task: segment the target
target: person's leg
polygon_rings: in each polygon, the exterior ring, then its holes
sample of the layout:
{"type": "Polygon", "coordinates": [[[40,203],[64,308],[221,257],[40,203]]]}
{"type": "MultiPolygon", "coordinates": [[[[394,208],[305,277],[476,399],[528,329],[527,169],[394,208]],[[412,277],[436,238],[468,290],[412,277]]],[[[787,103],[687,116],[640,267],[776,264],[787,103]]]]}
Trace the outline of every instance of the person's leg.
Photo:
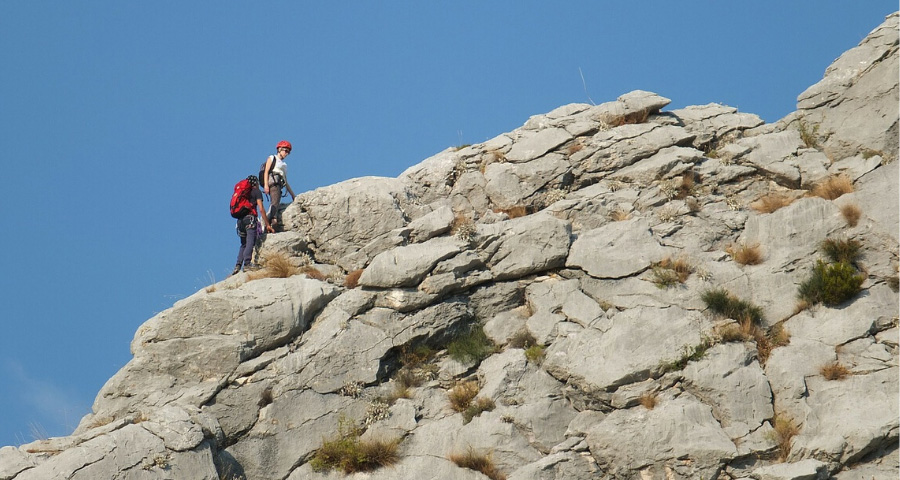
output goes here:
{"type": "Polygon", "coordinates": [[[269,193],[271,202],[269,211],[268,216],[270,223],[274,225],[277,220],[277,215],[279,212],[282,193],[281,188],[279,185],[270,184],[270,191],[269,193]]]}
{"type": "Polygon", "coordinates": [[[240,246],[236,262],[235,268],[232,274],[234,274],[240,271],[243,263],[244,254],[246,247],[247,243],[246,230],[244,223],[244,219],[237,219],[237,223],[236,227],[237,233],[240,238],[240,246]]]}
{"type": "Polygon", "coordinates": [[[242,263],[245,270],[253,264],[252,259],[255,245],[257,238],[257,231],[256,224],[257,220],[255,215],[247,215],[244,220],[244,224],[246,235],[243,244],[243,256],[242,263]]]}

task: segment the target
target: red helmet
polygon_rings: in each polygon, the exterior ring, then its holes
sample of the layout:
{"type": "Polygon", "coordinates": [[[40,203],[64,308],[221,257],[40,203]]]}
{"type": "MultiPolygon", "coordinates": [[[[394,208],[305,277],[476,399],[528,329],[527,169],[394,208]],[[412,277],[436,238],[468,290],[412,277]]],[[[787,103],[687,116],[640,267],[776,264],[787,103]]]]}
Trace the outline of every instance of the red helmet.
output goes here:
{"type": "Polygon", "coordinates": [[[285,140],[281,140],[276,146],[276,150],[283,148],[285,148],[289,150],[289,151],[293,149],[291,143],[285,140]]]}

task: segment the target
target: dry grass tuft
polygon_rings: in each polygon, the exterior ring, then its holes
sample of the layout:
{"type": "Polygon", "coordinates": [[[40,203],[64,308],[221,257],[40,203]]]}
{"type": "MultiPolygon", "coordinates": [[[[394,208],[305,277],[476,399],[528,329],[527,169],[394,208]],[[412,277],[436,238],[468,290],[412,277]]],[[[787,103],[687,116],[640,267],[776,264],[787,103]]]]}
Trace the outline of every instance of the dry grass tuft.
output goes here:
{"type": "Polygon", "coordinates": [[[298,270],[300,273],[304,274],[309,278],[322,281],[324,281],[328,278],[319,270],[311,265],[307,265],[298,270]]]}
{"type": "Polygon", "coordinates": [[[511,219],[522,217],[528,215],[528,208],[524,206],[518,205],[509,208],[499,209],[494,209],[494,213],[503,213],[507,215],[511,219]]]}
{"type": "Polygon", "coordinates": [[[794,200],[794,198],[788,195],[779,193],[768,193],[750,204],[751,208],[760,213],[772,213],[791,204],[794,200]]]}
{"type": "Polygon", "coordinates": [[[845,175],[836,175],[828,178],[820,182],[812,189],[811,194],[828,200],[833,200],[843,195],[854,191],[853,183],[851,179],[845,175]]]}
{"type": "Polygon", "coordinates": [[[740,245],[732,245],[727,248],[726,251],[736,263],[743,265],[757,265],[763,262],[763,256],[759,244],[747,245],[742,244],[740,245]]]}
{"type": "Polygon", "coordinates": [[[658,397],[656,393],[652,392],[648,392],[641,395],[639,399],[640,404],[648,410],[652,410],[658,403],[658,397]]]}
{"type": "Polygon", "coordinates": [[[693,271],[693,267],[686,259],[682,258],[672,259],[668,257],[654,264],[651,267],[653,277],[652,281],[660,288],[666,288],[677,283],[684,283],[693,271]]]}
{"type": "Polygon", "coordinates": [[[791,419],[782,417],[777,414],[773,420],[774,436],[773,440],[777,443],[778,459],[782,461],[787,460],[791,450],[792,439],[799,433],[799,428],[791,419]]]}
{"type": "Polygon", "coordinates": [[[506,480],[506,475],[500,472],[494,464],[490,454],[484,454],[476,452],[470,447],[466,453],[458,454],[451,454],[449,459],[457,465],[461,467],[480,472],[491,480],[506,480]]]}
{"type": "Polygon", "coordinates": [[[624,221],[630,219],[630,213],[625,211],[621,209],[617,209],[610,212],[609,215],[610,220],[615,221],[624,221]]]}
{"type": "Polygon", "coordinates": [[[850,370],[845,366],[837,362],[832,362],[820,367],[819,371],[824,378],[829,381],[842,380],[850,374],[850,370]]]}
{"type": "Polygon", "coordinates": [[[857,205],[853,204],[846,204],[841,207],[841,212],[847,223],[851,227],[856,227],[862,215],[862,211],[857,205]]]}
{"type": "Polygon", "coordinates": [[[466,381],[458,384],[448,392],[448,398],[454,411],[463,412],[471,406],[471,402],[477,395],[479,391],[478,383],[474,381],[466,381]]]}
{"type": "Polygon", "coordinates": [[[566,152],[568,155],[572,155],[584,149],[584,145],[580,143],[573,143],[566,148],[566,152]]]}
{"type": "Polygon", "coordinates": [[[290,258],[283,254],[279,253],[271,253],[262,259],[262,269],[254,271],[248,273],[248,281],[266,278],[286,278],[303,272],[292,262],[290,258]]]}
{"type": "Polygon", "coordinates": [[[345,277],[343,285],[347,288],[352,289],[358,286],[359,279],[363,273],[364,269],[357,269],[347,274],[347,276],[345,277]]]}

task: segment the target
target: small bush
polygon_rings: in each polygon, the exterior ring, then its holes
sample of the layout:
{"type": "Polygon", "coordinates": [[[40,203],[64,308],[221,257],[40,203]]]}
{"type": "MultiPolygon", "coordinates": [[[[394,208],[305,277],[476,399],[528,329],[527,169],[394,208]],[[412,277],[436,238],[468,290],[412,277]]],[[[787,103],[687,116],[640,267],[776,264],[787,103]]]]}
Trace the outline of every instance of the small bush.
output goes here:
{"type": "Polygon", "coordinates": [[[798,129],[802,142],[809,148],[818,148],[818,144],[817,133],[820,125],[814,125],[811,127],[803,120],[798,121],[798,129]]]}
{"type": "Polygon", "coordinates": [[[861,209],[857,205],[853,204],[845,204],[840,208],[841,212],[847,223],[850,227],[856,227],[862,215],[861,209]]]}
{"type": "Polygon", "coordinates": [[[843,195],[854,191],[852,180],[845,175],[832,176],[816,184],[811,193],[816,196],[829,200],[833,200],[843,195]]]}
{"type": "Polygon", "coordinates": [[[466,453],[462,454],[451,454],[449,459],[460,467],[465,468],[479,472],[483,474],[491,480],[506,480],[506,476],[495,467],[490,454],[477,453],[470,447],[466,453]]]}
{"type": "Polygon", "coordinates": [[[757,265],[763,262],[763,256],[759,244],[747,245],[742,244],[729,246],[726,251],[736,263],[743,265],[757,265]]]}
{"type": "Polygon", "coordinates": [[[472,361],[477,363],[495,352],[496,348],[480,326],[476,325],[452,341],[447,348],[448,354],[454,359],[460,362],[472,361]]]}
{"type": "Polygon", "coordinates": [[[343,284],[345,288],[353,289],[358,286],[359,279],[364,271],[364,269],[357,269],[347,274],[344,280],[343,284]]]}
{"type": "Polygon", "coordinates": [[[670,258],[665,259],[652,265],[651,269],[653,276],[653,283],[660,288],[665,288],[680,283],[684,283],[693,271],[693,268],[687,260],[680,258],[674,260],[670,258]]]}
{"type": "Polygon", "coordinates": [[[865,277],[859,273],[847,262],[827,263],[819,260],[816,264],[810,277],[800,285],[798,294],[799,298],[807,302],[811,305],[822,303],[828,306],[838,305],[858,294],[865,277]]]}
{"type": "Polygon", "coordinates": [[[764,324],[764,316],[761,308],[746,301],[738,299],[730,294],[726,289],[721,288],[704,291],[701,295],[702,300],[713,313],[742,322],[743,321],[749,321],[756,325],[764,324]]]}
{"type": "Polygon", "coordinates": [[[349,427],[341,424],[339,436],[331,440],[323,440],[322,446],[316,451],[310,463],[313,470],[321,472],[332,469],[340,470],[347,474],[357,472],[371,471],[378,468],[395,464],[399,458],[398,451],[400,439],[386,440],[372,440],[364,441],[360,440],[361,430],[356,427],[349,427]]]}
{"type": "Polygon", "coordinates": [[[257,405],[261,408],[273,403],[274,399],[273,390],[271,386],[264,388],[260,395],[260,398],[257,405]]]}
{"type": "Polygon", "coordinates": [[[794,199],[793,197],[785,194],[773,193],[768,193],[750,204],[752,209],[760,213],[772,213],[793,203],[794,199]]]}
{"type": "Polygon", "coordinates": [[[412,349],[408,346],[404,345],[400,351],[400,361],[404,367],[412,369],[420,367],[424,364],[431,361],[434,358],[436,351],[426,345],[419,345],[412,349]]]}
{"type": "Polygon", "coordinates": [[[660,370],[664,373],[683,370],[690,361],[695,361],[700,360],[704,356],[706,352],[713,344],[710,339],[704,338],[701,343],[695,346],[686,346],[683,348],[681,357],[672,361],[660,365],[660,370]]]}
{"type": "Polygon", "coordinates": [[[850,374],[850,370],[843,365],[837,362],[832,362],[822,366],[819,371],[824,378],[829,381],[842,380],[850,374]]]}
{"type": "Polygon", "coordinates": [[[477,396],[479,389],[477,382],[473,381],[466,381],[458,384],[448,392],[448,397],[452,409],[458,412],[463,412],[470,407],[473,399],[477,396]]]}
{"type": "Polygon", "coordinates": [[[648,392],[641,395],[639,399],[640,404],[646,408],[646,409],[651,410],[658,404],[658,398],[656,393],[648,392]]]}
{"type": "Polygon", "coordinates": [[[887,283],[890,288],[895,292],[896,292],[900,291],[900,276],[896,275],[887,278],[887,283]]]}
{"type": "Polygon", "coordinates": [[[514,348],[520,348],[525,349],[534,345],[538,342],[530,332],[526,330],[522,330],[514,335],[508,342],[509,347],[514,348]]]}
{"type": "Polygon", "coordinates": [[[474,221],[470,218],[460,213],[456,214],[452,223],[450,233],[457,238],[466,242],[470,242],[475,239],[476,231],[476,227],[474,221]]]}
{"type": "Polygon", "coordinates": [[[474,418],[478,416],[483,412],[487,411],[491,411],[495,408],[495,404],[493,400],[489,398],[479,398],[462,412],[463,416],[464,424],[468,424],[474,418]]]}
{"type": "Polygon", "coordinates": [[[861,256],[861,242],[854,240],[827,239],[822,242],[821,247],[823,251],[830,260],[834,262],[842,262],[855,265],[861,256]]]}
{"type": "Polygon", "coordinates": [[[543,361],[545,354],[545,350],[544,346],[540,345],[532,345],[526,348],[524,353],[527,361],[536,365],[541,365],[543,361]]]}

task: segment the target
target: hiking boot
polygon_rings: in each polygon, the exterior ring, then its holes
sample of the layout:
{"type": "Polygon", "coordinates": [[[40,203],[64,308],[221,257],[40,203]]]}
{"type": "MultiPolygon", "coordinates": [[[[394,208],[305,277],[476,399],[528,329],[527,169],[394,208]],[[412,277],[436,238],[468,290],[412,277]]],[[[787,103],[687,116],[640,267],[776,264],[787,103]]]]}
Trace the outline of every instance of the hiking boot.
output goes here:
{"type": "Polygon", "coordinates": [[[236,265],[231,273],[232,276],[235,275],[241,271],[241,267],[240,265],[236,265]]]}
{"type": "Polygon", "coordinates": [[[260,270],[262,268],[259,264],[251,263],[244,267],[244,271],[247,272],[260,270]]]}

